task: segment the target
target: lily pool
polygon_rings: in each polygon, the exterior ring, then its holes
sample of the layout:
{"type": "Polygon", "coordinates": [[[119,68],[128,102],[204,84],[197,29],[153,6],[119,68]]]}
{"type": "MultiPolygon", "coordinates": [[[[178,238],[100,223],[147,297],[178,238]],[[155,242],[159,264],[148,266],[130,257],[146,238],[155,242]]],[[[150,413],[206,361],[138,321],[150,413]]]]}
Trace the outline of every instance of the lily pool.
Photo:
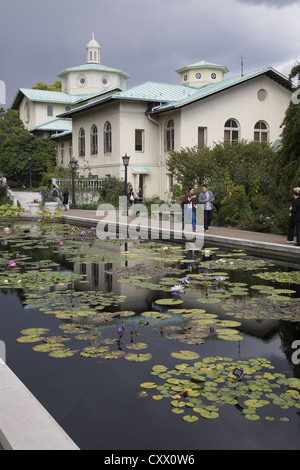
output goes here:
{"type": "Polygon", "coordinates": [[[215,246],[187,253],[182,246],[151,241],[98,240],[94,228],[81,228],[60,224],[44,224],[33,226],[19,223],[0,226],[0,339],[5,343],[7,364],[81,449],[114,450],[137,449],[183,450],[220,449],[299,449],[300,373],[297,341],[300,337],[300,272],[295,267],[279,262],[252,256],[242,250],[225,252],[215,246]]]}

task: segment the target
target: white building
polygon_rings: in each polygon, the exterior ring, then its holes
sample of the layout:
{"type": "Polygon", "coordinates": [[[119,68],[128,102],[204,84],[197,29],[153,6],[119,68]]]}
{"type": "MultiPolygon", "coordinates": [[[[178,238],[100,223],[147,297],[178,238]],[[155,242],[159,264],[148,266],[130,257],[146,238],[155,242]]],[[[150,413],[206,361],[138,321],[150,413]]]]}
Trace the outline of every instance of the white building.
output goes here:
{"type": "Polygon", "coordinates": [[[20,89],[12,107],[20,110],[20,116],[28,129],[38,135],[56,140],[58,152],[57,161],[58,166],[68,166],[71,157],[77,159],[80,173],[104,178],[109,175],[124,178],[123,154],[129,155],[128,179],[136,190],[142,185],[146,198],[156,194],[164,200],[173,183],[173,177],[168,172],[165,164],[169,150],[203,145],[212,146],[219,141],[241,139],[274,142],[280,138],[282,121],[292,95],[292,88],[287,78],[272,68],[268,67],[226,79],[227,67],[202,61],[176,70],[179,75],[179,85],[153,82],[147,82],[127,90],[126,86],[127,74],[119,70],[103,66],[100,62],[100,45],[93,39],[87,45],[87,64],[66,69],[58,74],[62,81],[62,93],[20,89]]]}

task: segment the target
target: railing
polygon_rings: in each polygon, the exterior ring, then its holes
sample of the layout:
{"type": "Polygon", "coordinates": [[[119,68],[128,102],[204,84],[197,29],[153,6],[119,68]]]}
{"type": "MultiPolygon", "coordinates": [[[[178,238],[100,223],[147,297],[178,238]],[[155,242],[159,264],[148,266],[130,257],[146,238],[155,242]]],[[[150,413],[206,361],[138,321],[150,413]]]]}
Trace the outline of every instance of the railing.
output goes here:
{"type": "MultiPolygon", "coordinates": [[[[103,180],[101,179],[74,179],[74,184],[75,190],[82,189],[82,190],[91,191],[99,191],[101,188],[103,180]]],[[[63,179],[55,178],[57,179],[53,179],[53,184],[55,184],[60,188],[62,188],[66,187],[71,188],[72,186],[72,179],[63,179]]]]}

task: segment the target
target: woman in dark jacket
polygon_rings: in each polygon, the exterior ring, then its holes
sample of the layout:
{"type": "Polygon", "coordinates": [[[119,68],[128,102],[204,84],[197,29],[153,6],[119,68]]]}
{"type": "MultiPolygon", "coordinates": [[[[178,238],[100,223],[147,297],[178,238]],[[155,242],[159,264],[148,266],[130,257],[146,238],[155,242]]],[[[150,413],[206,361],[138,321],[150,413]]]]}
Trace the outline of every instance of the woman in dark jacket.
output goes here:
{"type": "Polygon", "coordinates": [[[63,197],[62,204],[64,205],[65,211],[68,210],[69,196],[69,192],[67,188],[65,188],[62,195],[63,197]]]}
{"type": "Polygon", "coordinates": [[[294,238],[294,230],[296,227],[296,241],[295,245],[300,247],[300,191],[294,191],[294,198],[292,204],[290,208],[290,218],[288,232],[287,241],[289,242],[293,242],[294,238]]]}

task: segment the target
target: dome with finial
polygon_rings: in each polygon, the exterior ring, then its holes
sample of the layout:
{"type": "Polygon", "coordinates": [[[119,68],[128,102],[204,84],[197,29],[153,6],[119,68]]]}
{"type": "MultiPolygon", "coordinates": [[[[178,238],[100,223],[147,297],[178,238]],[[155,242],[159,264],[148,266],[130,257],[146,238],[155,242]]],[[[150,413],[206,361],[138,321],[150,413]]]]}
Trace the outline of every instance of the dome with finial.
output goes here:
{"type": "Polygon", "coordinates": [[[87,53],[87,63],[96,63],[100,64],[100,44],[96,41],[94,37],[94,33],[92,33],[92,40],[89,41],[86,47],[87,53]]]}

